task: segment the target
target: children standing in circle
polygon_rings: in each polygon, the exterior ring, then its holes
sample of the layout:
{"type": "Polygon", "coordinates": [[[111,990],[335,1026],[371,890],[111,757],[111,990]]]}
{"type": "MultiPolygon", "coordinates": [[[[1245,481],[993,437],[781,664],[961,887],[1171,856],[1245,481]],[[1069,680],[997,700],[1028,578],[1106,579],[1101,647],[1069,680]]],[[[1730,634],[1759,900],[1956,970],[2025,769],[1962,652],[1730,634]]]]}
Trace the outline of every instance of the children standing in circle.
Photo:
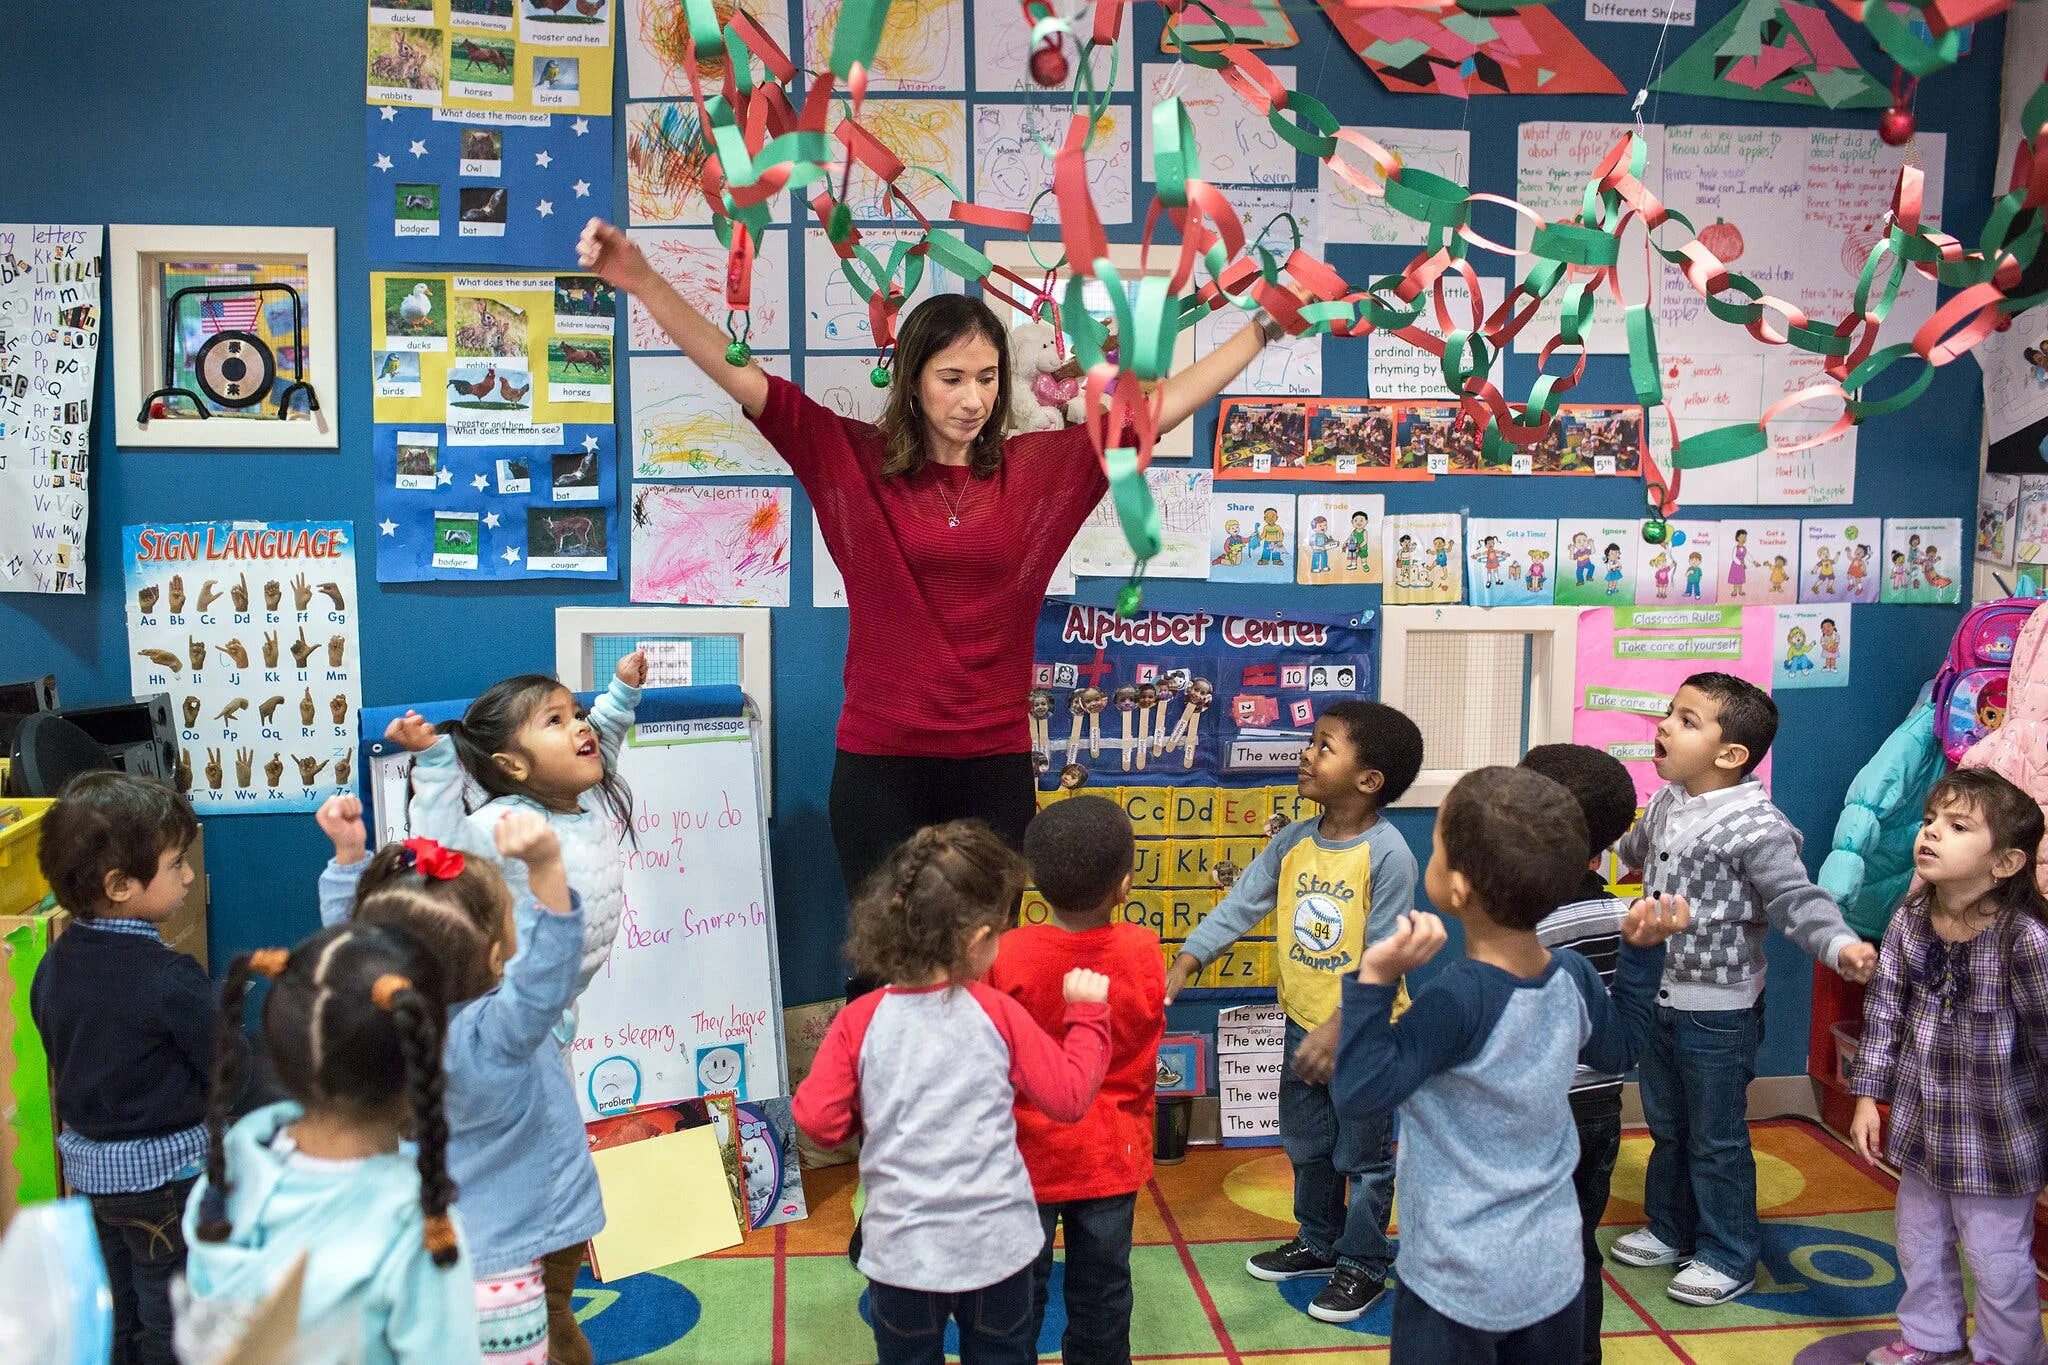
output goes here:
{"type": "Polygon", "coordinates": [[[461,1187],[487,1365],[589,1365],[593,1351],[576,1320],[573,1293],[585,1243],[605,1225],[603,1208],[571,1081],[550,1033],[577,989],[577,964],[584,939],[582,912],[566,879],[558,838],[540,813],[518,809],[501,811],[492,836],[503,861],[521,865],[529,892],[516,902],[494,864],[419,838],[385,845],[372,860],[363,857],[367,835],[357,798],[342,795],[323,804],[316,818],[335,844],[334,860],[321,878],[321,914],[330,925],[349,918],[399,929],[430,948],[449,974],[446,1046],[448,1165],[461,1187]]]}
{"type": "MultiPolygon", "coordinates": [[[[519,675],[497,684],[471,703],[464,716],[434,729],[411,711],[390,724],[385,737],[420,755],[412,770],[411,833],[496,859],[494,828],[507,808],[539,811],[558,835],[570,884],[581,898],[585,921],[577,990],[580,994],[607,960],[623,908],[623,867],[617,849],[632,827],[631,793],[616,771],[617,754],[631,728],[648,670],[644,654],[636,651],[621,658],[610,686],[585,714],[568,688],[546,675],[519,675]],[[464,773],[492,798],[472,814],[463,810],[464,773]]],[[[524,868],[515,861],[499,862],[516,901],[524,891],[524,868]]]]}
{"type": "Polygon", "coordinates": [[[2043,814],[2033,798],[1989,770],[1965,769],[1940,780],[1928,797],[1913,862],[1922,886],[1893,914],[1865,1004],[1865,1032],[1849,1087],[1859,1096],[1849,1134],[1860,1153],[1874,1164],[1881,1154],[1899,1169],[1896,1241],[1905,1284],[1898,1311],[1901,1338],[1867,1356],[1872,1365],[1965,1365],[1972,1360],[2037,1363],[2048,1359],[2031,1250],[2036,1199],[2048,1179],[2048,909],[2035,883],[2043,814]],[[1976,1282],[1976,1331],[1966,1344],[1960,1254],[1967,1257],[1976,1282]],[[1890,1120],[1880,1148],[1879,1101],[1890,1102],[1890,1120]]]}
{"type": "Polygon", "coordinates": [[[217,1029],[221,1044],[209,1111],[207,1168],[185,1212],[190,1302],[177,1324],[180,1359],[212,1360],[239,1336],[241,1326],[301,1253],[307,1257],[300,1302],[300,1338],[318,1346],[317,1360],[385,1365],[458,1365],[481,1361],[470,1269],[449,1210],[457,1191],[444,1166],[447,1126],[441,1107],[444,977],[436,960],[407,937],[371,925],[324,929],[288,953],[276,948],[241,955],[230,967],[217,1029]],[[236,1039],[252,974],[275,978],[262,1010],[262,1036],[278,1080],[293,1098],[252,1112],[226,1130],[226,1109],[242,1080],[236,1039]]]}
{"type": "Polygon", "coordinates": [[[1109,1043],[1108,978],[1077,967],[1064,978],[1065,1043],[1049,1039],[1021,1004],[981,982],[996,958],[999,936],[1013,921],[1024,880],[1023,861],[979,821],[926,827],[896,850],[855,899],[848,950],[857,971],[889,984],[854,1000],[836,1016],[793,1102],[794,1121],[817,1142],[829,1148],[863,1132],[859,1169],[867,1192],[858,1265],[870,1282],[870,1313],[881,1365],[939,1359],[948,1318],[958,1322],[963,1358],[993,1365],[1026,1365],[1037,1358],[1031,1335],[1034,1264],[1046,1239],[1029,1177],[1017,1148],[1013,1103],[1020,1092],[1055,1122],[1074,1122],[1087,1112],[1104,1075],[1109,1043]]]}

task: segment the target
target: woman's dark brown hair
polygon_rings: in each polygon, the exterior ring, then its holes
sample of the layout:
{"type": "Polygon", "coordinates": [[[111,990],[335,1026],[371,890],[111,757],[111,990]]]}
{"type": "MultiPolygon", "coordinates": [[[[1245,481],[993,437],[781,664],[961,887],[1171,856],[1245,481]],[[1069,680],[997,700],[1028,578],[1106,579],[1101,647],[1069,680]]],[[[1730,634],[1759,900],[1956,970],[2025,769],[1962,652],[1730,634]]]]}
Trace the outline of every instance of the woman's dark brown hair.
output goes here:
{"type": "Polygon", "coordinates": [[[881,471],[884,478],[914,475],[928,463],[927,424],[917,400],[923,372],[936,354],[966,337],[977,335],[989,341],[996,351],[998,379],[994,407],[970,448],[970,468],[975,478],[991,478],[999,468],[1011,401],[1011,376],[1007,333],[992,310],[979,298],[951,293],[931,296],[918,305],[903,321],[895,347],[894,376],[886,406],[877,425],[883,436],[885,451],[881,471]]]}
{"type": "Polygon", "coordinates": [[[876,980],[900,983],[923,982],[939,971],[965,976],[964,947],[974,931],[985,926],[998,933],[1015,922],[1026,877],[1026,863],[981,821],[970,820],[925,827],[898,848],[856,896],[847,951],[857,971],[876,980]]]}

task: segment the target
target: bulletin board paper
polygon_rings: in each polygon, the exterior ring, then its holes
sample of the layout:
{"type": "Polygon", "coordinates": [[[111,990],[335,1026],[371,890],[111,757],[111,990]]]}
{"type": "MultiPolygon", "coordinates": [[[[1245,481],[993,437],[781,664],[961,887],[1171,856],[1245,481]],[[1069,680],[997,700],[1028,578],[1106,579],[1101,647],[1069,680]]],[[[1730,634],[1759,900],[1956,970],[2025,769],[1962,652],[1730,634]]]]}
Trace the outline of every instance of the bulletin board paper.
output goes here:
{"type": "MultiPolygon", "coordinates": [[[[1265,846],[1269,818],[1299,819],[1313,809],[1299,797],[1292,775],[1315,719],[1330,702],[1376,693],[1376,630],[1369,616],[1280,619],[1153,611],[1124,621],[1107,608],[1049,602],[1039,618],[1033,681],[1033,745],[1042,762],[1041,805],[1071,790],[1116,798],[1132,818],[1138,847],[1133,892],[1117,918],[1152,929],[1169,948],[1181,942],[1222,896],[1224,886],[1265,846]]],[[[1200,987],[1271,987],[1275,982],[1272,931],[1263,927],[1231,947],[1197,979],[1200,987]]],[[[1024,921],[1044,922],[1050,913],[1042,898],[1026,892],[1024,921]]]]}
{"type": "Polygon", "coordinates": [[[514,0],[510,7],[488,0],[372,0],[368,7],[367,101],[371,104],[411,105],[447,109],[606,115],[612,111],[614,0],[514,0]]]}
{"type": "Polygon", "coordinates": [[[636,485],[633,497],[633,601],[683,605],[750,606],[790,606],[792,494],[788,487],[749,485],[686,486],[636,485]]]}
{"type": "Polygon", "coordinates": [[[83,593],[86,587],[85,541],[88,518],[89,429],[100,335],[103,230],[99,225],[0,224],[0,592],[83,593]]]}
{"type": "MultiPolygon", "coordinates": [[[[1654,731],[1686,677],[1709,670],[1726,672],[1770,691],[1775,608],[1707,607],[1589,608],[1579,615],[1573,739],[1606,751],[1622,762],[1634,781],[1639,800],[1645,804],[1664,785],[1651,762],[1654,731]]],[[[1772,761],[1767,754],[1754,775],[1768,791],[1772,761]]]]}
{"type": "Polygon", "coordinates": [[[213,522],[130,525],[121,530],[132,688],[138,694],[168,692],[180,719],[181,777],[200,816],[311,811],[329,796],[351,790],[361,686],[354,525],[344,522],[213,522]]]}
{"type": "Polygon", "coordinates": [[[522,265],[551,260],[574,261],[577,238],[589,217],[613,218],[612,119],[541,113],[452,112],[384,105],[366,110],[368,256],[373,260],[480,265],[522,265]]]}

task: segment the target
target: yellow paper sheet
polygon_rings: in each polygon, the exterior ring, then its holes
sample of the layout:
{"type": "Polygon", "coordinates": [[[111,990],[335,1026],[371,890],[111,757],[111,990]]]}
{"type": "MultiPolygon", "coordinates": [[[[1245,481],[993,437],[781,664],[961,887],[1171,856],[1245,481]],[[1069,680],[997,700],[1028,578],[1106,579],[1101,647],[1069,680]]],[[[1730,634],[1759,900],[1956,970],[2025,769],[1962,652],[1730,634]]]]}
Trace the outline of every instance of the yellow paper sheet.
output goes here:
{"type": "Polygon", "coordinates": [[[599,1282],[609,1282],[738,1244],[743,1239],[735,1214],[714,1128],[704,1125],[592,1153],[606,1210],[607,1225],[591,1242],[591,1268],[599,1282]]]}

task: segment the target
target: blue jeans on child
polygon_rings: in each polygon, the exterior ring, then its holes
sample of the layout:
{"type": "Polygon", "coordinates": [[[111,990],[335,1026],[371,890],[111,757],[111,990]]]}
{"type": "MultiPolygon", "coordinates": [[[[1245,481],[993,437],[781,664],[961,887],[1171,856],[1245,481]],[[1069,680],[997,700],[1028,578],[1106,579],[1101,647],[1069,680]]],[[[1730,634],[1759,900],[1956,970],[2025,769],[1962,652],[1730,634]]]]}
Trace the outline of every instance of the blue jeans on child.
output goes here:
{"type": "Polygon", "coordinates": [[[1651,1232],[1664,1243],[1739,1281],[1753,1277],[1761,1250],[1761,1228],[1756,1206],[1755,1162],[1746,1121],[1746,1088],[1753,1078],[1763,1031],[1763,1001],[1752,1007],[1738,1010],[1686,1011],[1659,1006],[1639,1058],[1640,1099],[1654,1142],[1647,1169],[1644,1202],[1651,1232]]]}
{"type": "Polygon", "coordinates": [[[1130,1266],[1136,1192],[1038,1206],[1047,1241],[1034,1268],[1032,1338],[1035,1343],[1042,1330],[1054,1261],[1054,1228],[1059,1224],[1065,1232],[1063,1294],[1067,1322],[1060,1352],[1065,1365],[1129,1365],[1133,1292],[1130,1266]]]}
{"type": "Polygon", "coordinates": [[[175,1365],[170,1283],[184,1268],[187,1253],[181,1218],[196,1177],[187,1177],[138,1194],[88,1195],[105,1264],[115,1320],[111,1359],[117,1365],[175,1365]]]}
{"type": "Polygon", "coordinates": [[[1319,1256],[1357,1267],[1383,1280],[1394,1262],[1394,1248],[1386,1230],[1392,1208],[1394,1180],[1393,1117],[1391,1111],[1363,1120],[1339,1120],[1327,1085],[1311,1085],[1297,1077],[1292,1062],[1307,1032],[1290,1020],[1285,1027],[1285,1051],[1278,1103],[1282,1143],[1294,1171],[1294,1210],[1301,1240],[1319,1256]]]}
{"type": "Polygon", "coordinates": [[[878,1351],[878,1365],[945,1365],[945,1331],[949,1320],[958,1322],[961,1365],[1031,1365],[1038,1358],[1033,1333],[1033,1267],[1029,1265],[1006,1279],[977,1290],[953,1293],[911,1290],[870,1281],[870,1314],[878,1351]]]}
{"type": "Polygon", "coordinates": [[[1459,1323],[1400,1286],[1395,1292],[1389,1365],[1551,1365],[1572,1360],[1579,1347],[1583,1302],[1576,1298],[1550,1317],[1511,1332],[1492,1332],[1459,1323]]]}
{"type": "Polygon", "coordinates": [[[1609,1201],[1613,1172],[1617,1163],[1621,1129],[1621,1099],[1617,1092],[1593,1098],[1572,1100],[1572,1111],[1581,1153],[1573,1174],[1573,1185],[1582,1220],[1582,1248],[1586,1279],[1582,1290],[1583,1322],[1580,1365],[1602,1365],[1600,1333],[1604,1312],[1604,1288],[1602,1258],[1596,1239],[1596,1231],[1609,1201]]]}

